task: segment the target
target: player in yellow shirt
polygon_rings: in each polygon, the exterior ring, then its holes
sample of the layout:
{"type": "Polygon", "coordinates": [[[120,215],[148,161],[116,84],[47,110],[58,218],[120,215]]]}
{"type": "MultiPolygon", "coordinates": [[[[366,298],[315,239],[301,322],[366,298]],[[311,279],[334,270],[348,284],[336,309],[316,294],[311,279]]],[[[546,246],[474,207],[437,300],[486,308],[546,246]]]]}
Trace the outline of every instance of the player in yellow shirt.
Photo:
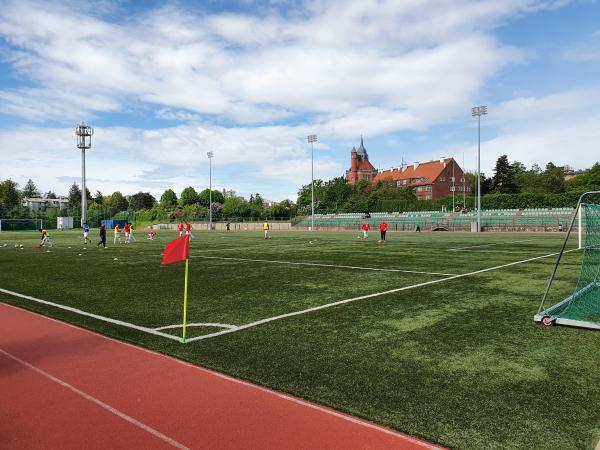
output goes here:
{"type": "Polygon", "coordinates": [[[265,239],[269,239],[270,238],[269,234],[270,226],[268,222],[264,222],[263,225],[264,237],[265,239]]]}
{"type": "Polygon", "coordinates": [[[118,239],[119,243],[122,243],[121,238],[121,230],[119,225],[117,224],[114,229],[114,243],[115,245],[118,239]]]}
{"type": "Polygon", "coordinates": [[[41,234],[41,241],[39,246],[40,248],[44,246],[46,244],[48,244],[49,248],[53,246],[52,241],[46,229],[38,229],[41,234]]]}

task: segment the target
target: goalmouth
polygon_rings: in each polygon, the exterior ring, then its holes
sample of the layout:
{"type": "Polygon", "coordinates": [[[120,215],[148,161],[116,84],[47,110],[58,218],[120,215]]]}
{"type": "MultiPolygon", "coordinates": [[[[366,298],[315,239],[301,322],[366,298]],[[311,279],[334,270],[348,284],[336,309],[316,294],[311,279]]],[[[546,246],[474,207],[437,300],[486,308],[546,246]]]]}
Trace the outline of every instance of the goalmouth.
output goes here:
{"type": "Polygon", "coordinates": [[[539,308],[533,319],[546,325],[557,324],[592,329],[600,330],[600,204],[583,201],[593,195],[600,195],[600,191],[586,192],[580,197],[573,217],[539,308]],[[583,250],[578,281],[572,294],[560,302],[549,307],[545,307],[549,292],[556,275],[559,265],[570,235],[574,227],[575,220],[578,220],[578,239],[579,249],[583,250]]]}

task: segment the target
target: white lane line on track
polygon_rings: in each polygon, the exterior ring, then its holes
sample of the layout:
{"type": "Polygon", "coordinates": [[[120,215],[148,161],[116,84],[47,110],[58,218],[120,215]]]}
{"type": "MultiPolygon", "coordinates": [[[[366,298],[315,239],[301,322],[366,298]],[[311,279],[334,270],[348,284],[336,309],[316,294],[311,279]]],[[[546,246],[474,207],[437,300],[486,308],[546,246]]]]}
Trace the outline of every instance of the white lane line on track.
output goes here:
{"type": "Polygon", "coordinates": [[[5,293],[5,294],[47,305],[72,312],[81,315],[89,317],[106,322],[111,323],[129,328],[167,338],[179,341],[178,337],[157,331],[151,328],[141,326],[115,319],[91,313],[75,308],[40,299],[8,290],[0,288],[0,293],[5,293]]]}
{"type": "Polygon", "coordinates": [[[190,255],[190,258],[196,258],[209,259],[238,261],[257,262],[278,264],[293,265],[308,266],[327,267],[348,269],[372,271],[394,272],[403,273],[408,273],[445,276],[449,277],[456,276],[456,274],[441,273],[433,272],[419,271],[399,269],[366,267],[360,266],[339,265],[320,263],[298,262],[284,261],[260,259],[241,258],[231,257],[225,257],[201,255],[190,255]]]}
{"type": "MultiPolygon", "coordinates": [[[[187,343],[211,338],[243,330],[274,321],[308,313],[364,299],[372,298],[425,286],[431,285],[447,281],[466,277],[499,269],[558,255],[558,252],[519,261],[467,273],[425,282],[386,291],[355,297],[294,312],[284,314],[241,325],[234,329],[224,330],[217,332],[188,339],[187,343]]],[[[573,249],[563,252],[566,253],[579,250],[578,249],[573,249]]]]}
{"type": "Polygon", "coordinates": [[[141,429],[147,432],[166,443],[178,449],[189,450],[189,448],[175,440],[151,427],[143,423],[115,408],[94,397],[64,381],[33,365],[0,348],[0,353],[20,364],[27,367],[37,373],[69,390],[81,397],[95,404],[113,414],[141,429]]]}
{"type": "Polygon", "coordinates": [[[350,422],[362,426],[379,431],[422,446],[431,450],[442,450],[443,448],[414,437],[376,424],[359,418],[342,413],[332,409],[315,404],[303,399],[286,394],[246,381],[241,380],[219,372],[181,360],[165,354],[160,353],[106,336],[84,328],[46,316],[41,316],[37,313],[8,304],[2,304],[2,306],[18,310],[24,313],[33,315],[85,333],[88,333],[117,344],[126,346],[145,353],[161,358],[165,358],[176,363],[212,376],[278,397],[284,400],[289,401],[350,422]]]}

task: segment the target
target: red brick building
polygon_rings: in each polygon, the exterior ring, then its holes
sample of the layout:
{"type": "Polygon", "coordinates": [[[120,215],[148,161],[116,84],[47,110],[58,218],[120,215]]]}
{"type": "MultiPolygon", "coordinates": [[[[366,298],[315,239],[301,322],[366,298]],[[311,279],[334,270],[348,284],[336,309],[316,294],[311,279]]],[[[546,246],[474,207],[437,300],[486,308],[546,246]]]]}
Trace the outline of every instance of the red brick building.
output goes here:
{"type": "Polygon", "coordinates": [[[422,200],[445,198],[453,193],[471,195],[472,187],[466,178],[462,169],[453,158],[441,158],[437,160],[420,163],[416,163],[378,172],[369,161],[367,152],[362,138],[358,149],[352,148],[351,153],[351,168],[346,173],[346,177],[349,183],[353,184],[360,180],[367,180],[374,183],[383,182],[389,182],[395,187],[403,187],[407,186],[414,187],[417,199],[422,200]]]}
{"type": "Polygon", "coordinates": [[[377,170],[369,161],[367,152],[364,146],[362,136],[358,151],[354,146],[351,151],[351,166],[350,170],[346,171],[346,177],[349,183],[353,184],[360,180],[364,179],[372,182],[377,174],[377,170]]]}

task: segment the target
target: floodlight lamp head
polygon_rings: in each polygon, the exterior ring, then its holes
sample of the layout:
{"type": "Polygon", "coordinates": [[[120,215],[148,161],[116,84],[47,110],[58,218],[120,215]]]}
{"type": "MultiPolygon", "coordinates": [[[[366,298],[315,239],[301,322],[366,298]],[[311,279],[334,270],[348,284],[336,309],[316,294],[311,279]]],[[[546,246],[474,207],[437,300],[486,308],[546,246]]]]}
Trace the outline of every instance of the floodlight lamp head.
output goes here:
{"type": "Polygon", "coordinates": [[[487,115],[487,106],[483,105],[481,106],[473,107],[472,110],[472,115],[473,117],[478,116],[487,115]]]}
{"type": "Polygon", "coordinates": [[[82,124],[77,125],[75,130],[77,137],[77,147],[83,150],[91,148],[91,137],[94,133],[94,129],[84,123],[80,123],[82,124]]]}
{"type": "Polygon", "coordinates": [[[212,151],[208,151],[210,152],[207,152],[207,156],[209,159],[213,158],[214,154],[212,151]]]}
{"type": "Polygon", "coordinates": [[[307,136],[308,143],[312,143],[317,142],[317,136],[316,134],[312,134],[307,136]]]}

